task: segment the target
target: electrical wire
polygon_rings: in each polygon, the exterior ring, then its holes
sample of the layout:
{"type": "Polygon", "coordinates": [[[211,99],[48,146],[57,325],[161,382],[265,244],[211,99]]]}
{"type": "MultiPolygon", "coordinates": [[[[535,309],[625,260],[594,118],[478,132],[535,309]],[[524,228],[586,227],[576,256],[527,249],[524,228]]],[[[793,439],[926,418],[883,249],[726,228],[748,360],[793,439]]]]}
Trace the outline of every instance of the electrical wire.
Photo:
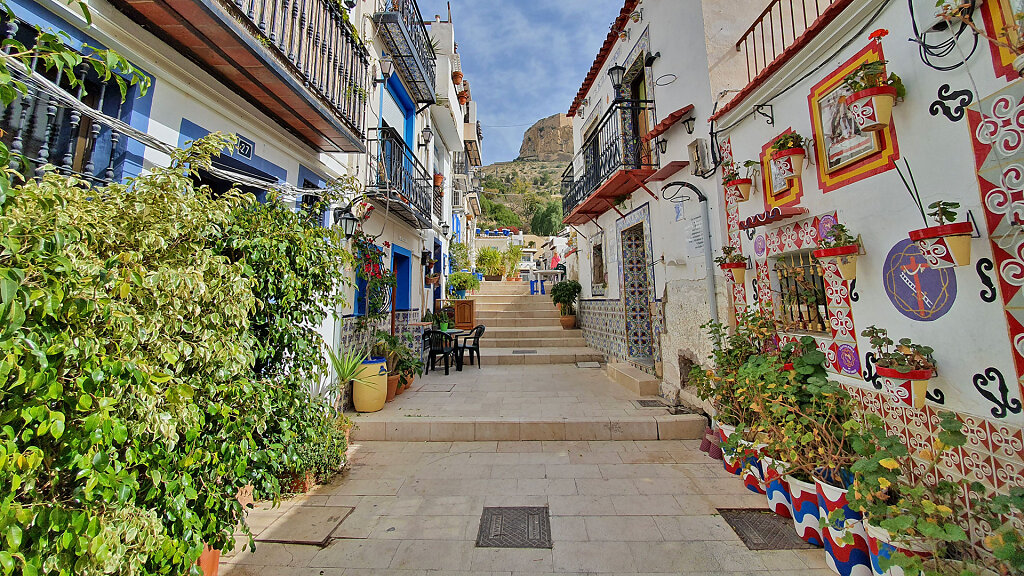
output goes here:
{"type": "MultiPolygon", "coordinates": [[[[955,32],[952,31],[952,22],[948,21],[946,31],[950,32],[951,36],[942,40],[936,44],[929,44],[926,40],[928,34],[939,32],[930,28],[922,33],[918,26],[913,4],[913,0],[908,0],[908,7],[914,34],[910,41],[918,44],[920,60],[928,67],[938,71],[945,72],[954,70],[964,65],[976,52],[979,43],[978,34],[973,34],[973,45],[969,53],[958,62],[947,65],[935,64],[932,59],[942,59],[950,56],[954,49],[958,49],[961,35],[971,28],[961,20],[955,32]]],[[[973,12],[977,5],[975,1],[971,0],[969,11],[973,12]]]]}

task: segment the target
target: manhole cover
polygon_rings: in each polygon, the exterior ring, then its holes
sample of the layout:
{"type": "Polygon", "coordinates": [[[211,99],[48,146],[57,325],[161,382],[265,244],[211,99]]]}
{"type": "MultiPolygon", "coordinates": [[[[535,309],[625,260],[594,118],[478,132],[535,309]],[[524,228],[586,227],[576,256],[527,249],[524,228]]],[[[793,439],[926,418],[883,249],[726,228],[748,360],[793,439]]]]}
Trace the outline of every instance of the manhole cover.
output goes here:
{"type": "Polygon", "coordinates": [[[641,399],[633,401],[638,407],[645,408],[663,408],[668,407],[661,400],[653,399],[641,399]]]}
{"type": "Polygon", "coordinates": [[[752,550],[778,550],[816,548],[801,539],[794,530],[791,520],[780,516],[768,510],[760,509],[718,509],[718,511],[748,548],[752,550]]]}
{"type": "Polygon", "coordinates": [[[549,514],[548,507],[488,507],[483,510],[476,546],[481,547],[510,548],[552,548],[549,514]]]}
{"type": "Polygon", "coordinates": [[[512,351],[513,355],[535,354],[536,354],[538,350],[514,350],[512,351]]]}
{"type": "Polygon", "coordinates": [[[586,369],[600,368],[601,366],[599,362],[590,362],[584,361],[582,362],[577,362],[576,364],[577,368],[586,369]]]}

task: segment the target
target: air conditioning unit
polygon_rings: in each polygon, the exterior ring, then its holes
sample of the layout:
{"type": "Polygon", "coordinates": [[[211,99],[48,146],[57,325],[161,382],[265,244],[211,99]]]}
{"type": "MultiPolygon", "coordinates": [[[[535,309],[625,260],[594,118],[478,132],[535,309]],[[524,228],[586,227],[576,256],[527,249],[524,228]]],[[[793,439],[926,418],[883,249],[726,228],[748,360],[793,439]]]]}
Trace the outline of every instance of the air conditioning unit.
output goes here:
{"type": "Polygon", "coordinates": [[[710,151],[706,140],[702,138],[696,138],[688,146],[690,161],[694,175],[708,172],[711,166],[710,157],[710,151]]]}

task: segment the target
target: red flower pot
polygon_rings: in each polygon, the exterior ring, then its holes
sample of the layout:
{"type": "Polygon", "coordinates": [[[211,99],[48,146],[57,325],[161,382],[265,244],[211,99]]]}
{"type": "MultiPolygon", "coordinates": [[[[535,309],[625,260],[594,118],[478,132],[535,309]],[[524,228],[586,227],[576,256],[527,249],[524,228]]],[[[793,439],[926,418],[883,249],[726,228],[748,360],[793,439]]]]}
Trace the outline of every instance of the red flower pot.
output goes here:
{"type": "Polygon", "coordinates": [[[887,391],[897,399],[900,403],[917,408],[923,408],[926,398],[928,382],[934,375],[933,370],[915,370],[908,372],[900,372],[891,368],[876,366],[876,373],[883,378],[887,379],[891,382],[891,386],[886,386],[887,391]]]}
{"type": "Polygon", "coordinates": [[[720,268],[726,273],[727,279],[731,275],[734,283],[738,284],[742,284],[745,282],[746,262],[728,262],[720,265],[720,268]]]}
{"type": "Polygon", "coordinates": [[[753,182],[751,178],[741,178],[732,180],[725,183],[725,187],[735,189],[737,194],[737,201],[742,202],[749,200],[750,192],[753,182]]]}
{"type": "Polygon", "coordinates": [[[775,171],[784,178],[789,179],[799,178],[801,176],[806,152],[803,148],[791,148],[789,149],[777,151],[772,154],[771,161],[775,171]]]}
{"type": "Polygon", "coordinates": [[[940,226],[931,227],[911,231],[909,235],[910,239],[917,243],[929,266],[934,269],[938,269],[969,265],[971,261],[971,236],[973,232],[973,226],[971,222],[961,222],[940,226]]]}
{"type": "Polygon", "coordinates": [[[883,131],[890,123],[892,110],[896,103],[897,93],[896,87],[888,86],[882,86],[861,90],[848,95],[846,99],[850,110],[861,132],[883,131]]]}
{"type": "Polygon", "coordinates": [[[851,245],[826,249],[816,250],[812,253],[818,260],[822,262],[825,268],[832,270],[831,262],[835,263],[835,269],[844,280],[851,281],[856,279],[856,265],[860,246],[855,244],[851,245]]]}

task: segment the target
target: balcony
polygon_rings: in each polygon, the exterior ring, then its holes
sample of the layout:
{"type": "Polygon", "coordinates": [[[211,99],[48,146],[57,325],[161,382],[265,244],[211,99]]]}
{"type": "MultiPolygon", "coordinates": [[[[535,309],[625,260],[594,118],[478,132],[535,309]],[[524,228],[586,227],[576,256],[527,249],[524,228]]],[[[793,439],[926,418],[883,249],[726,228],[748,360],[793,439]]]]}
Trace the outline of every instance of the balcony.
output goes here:
{"type": "Polygon", "coordinates": [[[369,86],[369,56],[333,0],[115,0],[111,0],[117,8],[181,53],[196,62],[217,79],[315,149],[325,152],[365,152],[365,105],[369,86]]]}
{"type": "Polygon", "coordinates": [[[738,52],[742,49],[747,66],[748,83],[757,77],[783,56],[790,53],[789,48],[807,41],[819,32],[823,26],[845,7],[853,2],[850,0],[772,0],[744,33],[735,46],[738,52]]]}
{"type": "Polygon", "coordinates": [[[435,54],[420,11],[415,0],[382,0],[380,10],[373,17],[378,33],[395,65],[395,69],[403,80],[413,99],[418,103],[427,103],[431,104],[435,102],[435,54]]]}
{"type": "Polygon", "coordinates": [[[477,119],[477,106],[475,101],[470,100],[467,104],[464,116],[464,145],[470,167],[478,167],[482,166],[482,162],[480,142],[482,134],[482,130],[477,119]]]}
{"type": "Polygon", "coordinates": [[[417,229],[426,229],[431,227],[431,199],[433,195],[432,179],[413,151],[405,143],[397,131],[387,127],[374,130],[377,136],[371,143],[370,151],[371,165],[369,172],[367,187],[367,195],[377,203],[388,209],[406,223],[417,229]]]}
{"type": "Polygon", "coordinates": [[[652,144],[653,140],[644,141],[642,137],[653,124],[654,103],[650,101],[621,101],[612,104],[601,119],[593,135],[586,140],[563,174],[562,185],[564,224],[582,224],[613,208],[615,201],[628,195],[644,186],[645,180],[657,171],[659,164],[657,149],[652,144]]]}

